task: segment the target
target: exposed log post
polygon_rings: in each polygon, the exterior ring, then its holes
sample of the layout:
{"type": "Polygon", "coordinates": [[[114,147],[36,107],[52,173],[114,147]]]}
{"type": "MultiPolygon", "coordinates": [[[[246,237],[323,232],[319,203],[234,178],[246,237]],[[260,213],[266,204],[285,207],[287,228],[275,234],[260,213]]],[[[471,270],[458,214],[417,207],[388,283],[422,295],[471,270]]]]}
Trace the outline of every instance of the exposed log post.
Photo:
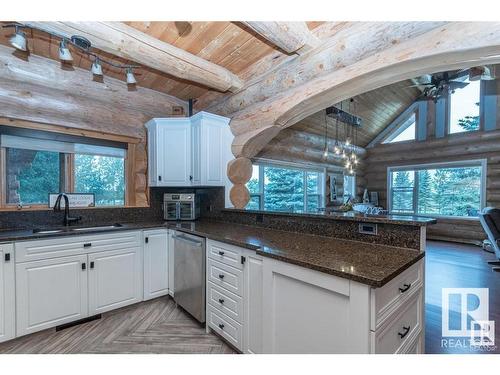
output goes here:
{"type": "Polygon", "coordinates": [[[252,173],[252,163],[250,159],[246,158],[239,158],[231,160],[228,164],[227,169],[227,174],[230,181],[235,184],[245,184],[251,179],[252,173]]]}
{"type": "Polygon", "coordinates": [[[304,118],[334,103],[386,85],[427,73],[459,68],[463,68],[480,65],[500,63],[500,23],[487,22],[454,22],[387,49],[343,68],[293,88],[263,102],[252,105],[234,115],[231,122],[231,128],[235,136],[233,144],[233,153],[237,156],[253,157],[282,129],[292,125],[304,118]]]}
{"type": "Polygon", "coordinates": [[[281,22],[277,21],[265,22],[247,21],[249,22],[242,22],[265,39],[289,54],[294,53],[301,54],[318,46],[321,41],[311,33],[305,22],[281,22]]]}
{"type": "Polygon", "coordinates": [[[230,191],[230,199],[233,204],[235,208],[242,209],[247,205],[250,199],[250,195],[249,192],[247,188],[244,184],[234,184],[230,191]]]}
{"type": "Polygon", "coordinates": [[[121,22],[27,22],[26,24],[69,37],[73,35],[80,35],[90,39],[93,47],[117,56],[131,60],[143,65],[185,80],[194,82],[222,91],[234,91],[242,87],[243,83],[237,76],[226,69],[181,49],[139,31],[121,22]]]}

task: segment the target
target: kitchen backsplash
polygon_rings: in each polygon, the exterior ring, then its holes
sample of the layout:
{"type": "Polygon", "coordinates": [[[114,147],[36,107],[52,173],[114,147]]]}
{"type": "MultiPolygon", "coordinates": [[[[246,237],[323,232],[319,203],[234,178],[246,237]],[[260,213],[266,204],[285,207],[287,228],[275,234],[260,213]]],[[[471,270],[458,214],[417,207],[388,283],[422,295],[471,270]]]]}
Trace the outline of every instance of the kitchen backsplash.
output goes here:
{"type": "MultiPolygon", "coordinates": [[[[176,192],[183,193],[195,193],[200,195],[200,216],[206,218],[214,218],[220,216],[220,211],[224,206],[224,187],[207,187],[205,188],[150,188],[150,207],[133,208],[113,207],[86,209],[71,209],[70,216],[80,216],[83,218],[77,225],[106,225],[115,223],[140,222],[163,221],[163,194],[176,192]]],[[[0,230],[15,228],[31,228],[40,227],[61,226],[63,222],[64,212],[54,212],[51,210],[42,210],[38,211],[12,211],[0,212],[0,230]]]]}

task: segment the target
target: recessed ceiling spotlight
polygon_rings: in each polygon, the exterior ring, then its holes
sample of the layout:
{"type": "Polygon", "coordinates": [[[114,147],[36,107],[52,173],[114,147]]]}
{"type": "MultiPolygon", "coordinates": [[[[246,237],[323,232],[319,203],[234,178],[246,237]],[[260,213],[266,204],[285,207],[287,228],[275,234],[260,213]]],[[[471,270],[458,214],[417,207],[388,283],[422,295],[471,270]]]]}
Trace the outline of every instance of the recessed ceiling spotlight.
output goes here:
{"type": "Polygon", "coordinates": [[[20,31],[18,26],[15,26],[15,33],[9,40],[10,44],[15,48],[18,50],[23,51],[27,51],[27,41],[24,32],[20,31]]]}

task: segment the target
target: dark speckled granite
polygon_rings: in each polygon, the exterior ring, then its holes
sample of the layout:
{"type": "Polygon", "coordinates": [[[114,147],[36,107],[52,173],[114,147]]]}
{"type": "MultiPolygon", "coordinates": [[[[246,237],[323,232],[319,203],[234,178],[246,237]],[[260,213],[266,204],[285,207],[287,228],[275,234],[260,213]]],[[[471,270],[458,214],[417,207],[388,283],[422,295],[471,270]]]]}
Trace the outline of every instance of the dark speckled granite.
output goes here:
{"type": "Polygon", "coordinates": [[[376,235],[359,233],[359,223],[373,222],[365,218],[352,216],[347,219],[345,217],[341,219],[325,215],[317,214],[301,214],[274,212],[240,210],[232,209],[225,209],[220,211],[220,217],[218,220],[232,223],[255,226],[264,228],[318,235],[365,242],[375,244],[403,247],[420,250],[420,231],[423,226],[417,225],[412,225],[402,222],[375,222],[378,231],[376,235]]]}
{"type": "Polygon", "coordinates": [[[203,221],[179,223],[169,223],[168,226],[173,229],[256,250],[258,254],[319,271],[352,280],[375,287],[381,287],[409,267],[424,257],[424,253],[412,249],[372,244],[329,237],[289,232],[258,227],[203,220],[203,221]]]}

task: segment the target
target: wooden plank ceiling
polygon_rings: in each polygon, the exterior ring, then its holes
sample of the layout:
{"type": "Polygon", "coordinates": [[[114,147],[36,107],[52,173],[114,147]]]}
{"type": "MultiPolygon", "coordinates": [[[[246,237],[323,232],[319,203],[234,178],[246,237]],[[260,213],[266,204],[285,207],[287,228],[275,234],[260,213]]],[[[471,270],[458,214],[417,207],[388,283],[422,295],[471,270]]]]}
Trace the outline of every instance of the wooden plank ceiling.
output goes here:
{"type": "MultiPolygon", "coordinates": [[[[359,146],[364,147],[381,131],[397,117],[402,112],[410,105],[414,102],[421,93],[419,89],[415,87],[411,87],[414,83],[410,80],[406,80],[358,95],[354,99],[355,104],[351,103],[349,108],[349,101],[342,102],[342,108],[356,115],[362,119],[362,126],[358,132],[358,141],[355,143],[359,146]]],[[[289,128],[292,131],[305,132],[324,136],[325,132],[325,120],[324,111],[320,111],[308,117],[289,128]]],[[[335,121],[332,119],[328,119],[328,132],[329,138],[336,138],[335,121]]],[[[334,105],[340,108],[340,102],[334,105]]],[[[340,129],[341,135],[343,127],[341,125],[340,129]]]]}
{"type": "MultiPolygon", "coordinates": [[[[241,72],[265,56],[276,51],[268,42],[240,23],[226,22],[124,22],[131,27],[221,66],[238,75],[241,72]]],[[[184,100],[192,98],[197,98],[211,90],[193,83],[184,81],[153,69],[143,67],[135,72],[138,85],[144,87],[175,96],[184,100]]],[[[27,32],[29,52],[58,61],[58,55],[59,39],[42,32],[32,30],[27,32]]],[[[92,62],[88,56],[77,51],[73,47],[74,66],[89,70],[92,62]]],[[[125,81],[123,71],[104,64],[103,68],[104,76],[108,76],[125,81]]],[[[121,64],[130,64],[141,63],[130,61],[99,51],[99,55],[108,60],[121,64]]],[[[12,28],[1,28],[0,33],[0,44],[9,45],[8,38],[14,32],[12,28]]],[[[324,22],[308,22],[308,27],[312,30],[324,22]]],[[[1,25],[8,22],[0,22],[1,25]]]]}

